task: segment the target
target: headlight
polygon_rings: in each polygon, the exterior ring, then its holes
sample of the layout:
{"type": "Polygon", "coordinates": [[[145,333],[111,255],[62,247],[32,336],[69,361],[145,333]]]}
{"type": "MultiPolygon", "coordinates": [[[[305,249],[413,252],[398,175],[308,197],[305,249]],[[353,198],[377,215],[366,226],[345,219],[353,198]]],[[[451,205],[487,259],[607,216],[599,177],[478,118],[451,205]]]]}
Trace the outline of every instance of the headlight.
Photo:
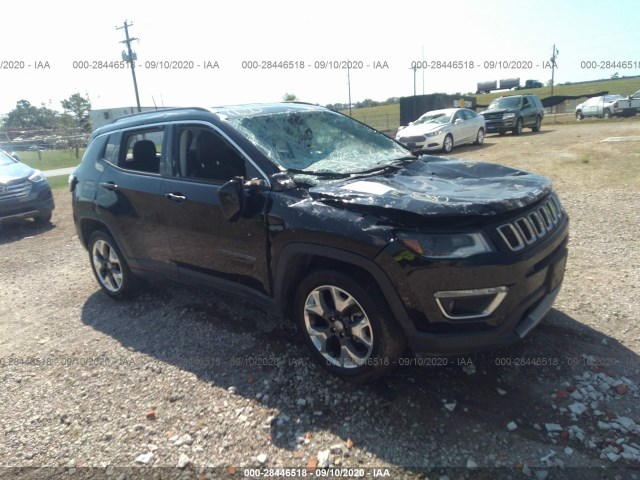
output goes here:
{"type": "Polygon", "coordinates": [[[503,116],[504,119],[513,118],[515,117],[515,113],[505,113],[503,116]]]}
{"type": "Polygon", "coordinates": [[[35,170],[31,175],[28,180],[34,183],[37,183],[45,180],[45,178],[41,171],[37,170],[35,170]]]}
{"type": "Polygon", "coordinates": [[[473,255],[490,252],[491,249],[483,234],[478,232],[470,233],[427,234],[412,232],[398,232],[397,237],[408,249],[417,254],[424,257],[440,259],[452,259],[469,257],[473,255]]]}
{"type": "Polygon", "coordinates": [[[432,131],[425,134],[426,137],[431,137],[439,135],[443,133],[443,130],[441,129],[437,129],[439,130],[432,131]]]}

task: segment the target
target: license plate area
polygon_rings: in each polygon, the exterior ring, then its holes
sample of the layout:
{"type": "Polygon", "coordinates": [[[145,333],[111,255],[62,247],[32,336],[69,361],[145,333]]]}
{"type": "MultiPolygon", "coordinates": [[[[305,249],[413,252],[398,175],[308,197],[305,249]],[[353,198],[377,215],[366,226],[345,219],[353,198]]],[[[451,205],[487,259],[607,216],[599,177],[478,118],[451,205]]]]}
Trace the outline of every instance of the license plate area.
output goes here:
{"type": "Polygon", "coordinates": [[[565,252],[562,257],[552,264],[549,269],[547,280],[548,291],[551,292],[555,290],[560,284],[564,276],[566,265],[567,259],[567,255],[565,252]]]}

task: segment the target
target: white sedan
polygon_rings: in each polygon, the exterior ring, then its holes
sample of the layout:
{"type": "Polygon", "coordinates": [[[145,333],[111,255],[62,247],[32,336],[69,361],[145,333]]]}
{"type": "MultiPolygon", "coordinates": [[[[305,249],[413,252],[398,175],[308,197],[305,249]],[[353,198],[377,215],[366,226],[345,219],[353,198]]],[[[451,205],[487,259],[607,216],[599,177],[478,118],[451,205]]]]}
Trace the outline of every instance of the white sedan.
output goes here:
{"type": "Polygon", "coordinates": [[[469,109],[463,108],[451,108],[431,111],[422,115],[419,119],[405,127],[400,127],[396,135],[396,140],[412,150],[441,150],[447,153],[451,151],[453,147],[469,143],[483,144],[486,129],[484,117],[469,109]]]}

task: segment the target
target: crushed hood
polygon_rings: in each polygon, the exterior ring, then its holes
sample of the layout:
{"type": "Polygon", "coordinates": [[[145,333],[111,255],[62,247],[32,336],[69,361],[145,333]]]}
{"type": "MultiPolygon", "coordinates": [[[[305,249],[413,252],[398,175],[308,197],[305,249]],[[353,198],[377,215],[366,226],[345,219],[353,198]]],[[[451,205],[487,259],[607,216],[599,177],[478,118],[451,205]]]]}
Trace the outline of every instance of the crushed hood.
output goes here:
{"type": "Polygon", "coordinates": [[[550,180],[540,175],[496,164],[430,156],[423,156],[407,166],[393,173],[345,180],[337,183],[321,184],[310,189],[310,194],[315,200],[342,207],[368,211],[390,217],[411,214],[426,217],[491,216],[527,207],[549,194],[551,187],[550,180]]]}

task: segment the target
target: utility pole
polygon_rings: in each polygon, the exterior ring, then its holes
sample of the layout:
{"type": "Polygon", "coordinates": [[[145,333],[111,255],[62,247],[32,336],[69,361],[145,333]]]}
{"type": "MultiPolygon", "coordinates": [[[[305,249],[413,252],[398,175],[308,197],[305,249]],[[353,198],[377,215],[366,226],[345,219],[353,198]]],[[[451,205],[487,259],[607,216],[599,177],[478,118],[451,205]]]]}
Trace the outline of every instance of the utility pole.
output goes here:
{"type": "Polygon", "coordinates": [[[425,95],[425,71],[424,64],[425,66],[424,59],[424,45],[422,45],[422,95],[425,95]]]}
{"type": "Polygon", "coordinates": [[[351,118],[352,114],[351,96],[350,79],[350,75],[349,62],[347,62],[347,66],[348,86],[348,91],[349,111],[349,115],[351,118]]]}
{"type": "Polygon", "coordinates": [[[417,94],[416,89],[416,79],[417,65],[412,66],[414,67],[409,67],[412,71],[413,69],[413,92],[414,98],[417,94]]]}
{"type": "Polygon", "coordinates": [[[138,39],[129,37],[128,27],[133,25],[132,23],[128,23],[126,19],[122,27],[116,27],[116,30],[124,29],[126,39],[119,43],[126,43],[127,47],[127,52],[123,51],[122,56],[122,60],[130,64],[132,75],[135,93],[138,112],[140,113],[141,109],[138,91],[138,89],[135,71],[135,62],[137,59],[137,55],[132,51],[131,46],[131,42],[138,39]]]}
{"type": "Polygon", "coordinates": [[[553,47],[551,59],[550,58],[552,69],[551,90],[551,95],[553,96],[554,81],[554,77],[555,69],[557,66],[556,61],[557,55],[558,57],[559,52],[556,48],[555,44],[554,43],[553,47]]]}

